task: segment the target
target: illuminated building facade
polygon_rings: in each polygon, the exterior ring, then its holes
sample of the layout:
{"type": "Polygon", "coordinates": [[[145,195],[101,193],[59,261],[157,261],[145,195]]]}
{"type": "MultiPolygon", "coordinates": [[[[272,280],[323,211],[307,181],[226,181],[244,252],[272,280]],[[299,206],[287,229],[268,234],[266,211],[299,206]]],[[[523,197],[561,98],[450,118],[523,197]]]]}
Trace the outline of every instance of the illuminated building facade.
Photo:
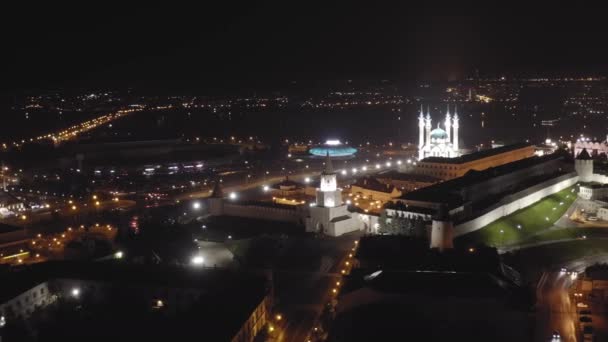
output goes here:
{"type": "Polygon", "coordinates": [[[414,171],[416,174],[434,177],[439,179],[446,180],[464,176],[468,172],[472,170],[479,171],[513,162],[519,160],[531,157],[535,155],[535,148],[531,144],[525,143],[516,143],[495,148],[483,150],[453,158],[437,157],[429,157],[419,161],[417,166],[414,171]]]}
{"type": "Polygon", "coordinates": [[[353,217],[351,213],[348,211],[347,206],[342,199],[342,190],[337,187],[337,175],[334,171],[329,153],[326,154],[327,159],[325,169],[321,174],[320,181],[320,186],[316,191],[316,202],[310,206],[310,215],[306,221],[306,231],[319,233],[331,236],[337,236],[360,229],[362,222],[353,217]]]}
{"type": "Polygon", "coordinates": [[[419,145],[418,159],[421,160],[428,157],[439,157],[452,158],[460,156],[459,147],[459,120],[456,108],[453,117],[451,117],[448,104],[444,125],[445,130],[439,127],[432,129],[432,120],[430,114],[430,109],[427,108],[426,119],[424,116],[422,105],[420,111],[420,115],[418,119],[419,123],[419,145]]]}

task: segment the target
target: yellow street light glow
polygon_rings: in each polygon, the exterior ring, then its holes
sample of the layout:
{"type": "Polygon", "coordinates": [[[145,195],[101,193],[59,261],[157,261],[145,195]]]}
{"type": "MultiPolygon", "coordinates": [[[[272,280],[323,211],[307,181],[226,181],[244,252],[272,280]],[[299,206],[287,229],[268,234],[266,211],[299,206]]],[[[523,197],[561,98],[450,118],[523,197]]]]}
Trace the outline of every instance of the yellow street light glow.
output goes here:
{"type": "Polygon", "coordinates": [[[92,197],[94,201],[95,200],[97,199],[97,195],[93,195],[92,197]]]}

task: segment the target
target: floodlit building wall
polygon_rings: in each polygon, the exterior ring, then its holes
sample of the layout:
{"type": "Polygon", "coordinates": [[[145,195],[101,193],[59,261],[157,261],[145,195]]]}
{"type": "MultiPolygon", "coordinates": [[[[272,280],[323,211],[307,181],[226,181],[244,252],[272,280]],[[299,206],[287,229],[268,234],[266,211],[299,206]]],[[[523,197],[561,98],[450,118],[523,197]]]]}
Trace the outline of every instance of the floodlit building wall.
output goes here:
{"type": "Polygon", "coordinates": [[[3,303],[0,303],[0,316],[11,318],[12,317],[17,318],[27,318],[37,309],[35,308],[46,306],[52,302],[52,296],[49,291],[48,282],[43,282],[7,301],[3,303]]]}

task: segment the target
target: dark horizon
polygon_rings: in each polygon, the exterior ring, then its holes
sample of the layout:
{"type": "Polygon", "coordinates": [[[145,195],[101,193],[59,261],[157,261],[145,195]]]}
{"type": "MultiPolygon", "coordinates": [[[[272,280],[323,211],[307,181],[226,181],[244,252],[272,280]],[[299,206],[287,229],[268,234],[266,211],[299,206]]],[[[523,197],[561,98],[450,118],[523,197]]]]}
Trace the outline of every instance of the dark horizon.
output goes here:
{"type": "Polygon", "coordinates": [[[608,48],[603,42],[600,12],[592,9],[567,8],[549,11],[544,8],[485,9],[479,8],[434,8],[418,6],[370,4],[362,6],[349,4],[286,6],[279,3],[265,2],[261,4],[208,5],[202,8],[150,5],[141,8],[131,5],[109,6],[89,9],[45,5],[13,11],[0,25],[6,34],[2,89],[26,89],[50,87],[140,86],[158,88],[201,88],[251,86],[277,86],[291,81],[336,80],[392,80],[398,82],[418,80],[451,80],[476,74],[489,75],[533,73],[605,73],[608,48]]]}

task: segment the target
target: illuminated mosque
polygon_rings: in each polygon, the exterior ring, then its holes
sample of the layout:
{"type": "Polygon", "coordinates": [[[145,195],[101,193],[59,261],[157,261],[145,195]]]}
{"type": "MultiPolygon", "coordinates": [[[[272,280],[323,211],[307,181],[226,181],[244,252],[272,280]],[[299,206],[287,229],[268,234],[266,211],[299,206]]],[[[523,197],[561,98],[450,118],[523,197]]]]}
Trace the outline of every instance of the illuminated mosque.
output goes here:
{"type": "Polygon", "coordinates": [[[460,156],[458,141],[459,120],[456,108],[455,108],[453,118],[450,113],[448,105],[444,126],[445,130],[440,127],[438,122],[436,129],[432,129],[432,120],[430,114],[430,109],[427,107],[426,119],[424,116],[422,105],[421,104],[420,114],[418,119],[419,123],[419,148],[418,159],[421,160],[428,157],[439,157],[454,158],[460,156]]]}

